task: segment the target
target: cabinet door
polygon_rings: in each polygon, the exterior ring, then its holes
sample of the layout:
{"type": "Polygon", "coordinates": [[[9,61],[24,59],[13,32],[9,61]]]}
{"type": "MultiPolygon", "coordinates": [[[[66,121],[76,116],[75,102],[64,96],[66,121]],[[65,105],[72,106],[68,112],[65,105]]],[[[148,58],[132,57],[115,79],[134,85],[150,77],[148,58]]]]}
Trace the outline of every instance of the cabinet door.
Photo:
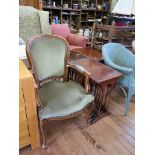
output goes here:
{"type": "Polygon", "coordinates": [[[19,0],[19,4],[22,5],[26,5],[27,4],[27,0],[19,0]]]}
{"type": "Polygon", "coordinates": [[[20,0],[19,3],[21,5],[29,6],[33,6],[35,8],[39,9],[39,0],[20,0]]]}
{"type": "Polygon", "coordinates": [[[32,148],[32,150],[40,146],[39,130],[38,125],[37,113],[36,104],[35,94],[33,76],[30,72],[26,67],[22,61],[20,59],[19,68],[20,72],[19,73],[19,103],[19,138],[20,148],[21,148],[29,144],[31,144],[32,148]]]}

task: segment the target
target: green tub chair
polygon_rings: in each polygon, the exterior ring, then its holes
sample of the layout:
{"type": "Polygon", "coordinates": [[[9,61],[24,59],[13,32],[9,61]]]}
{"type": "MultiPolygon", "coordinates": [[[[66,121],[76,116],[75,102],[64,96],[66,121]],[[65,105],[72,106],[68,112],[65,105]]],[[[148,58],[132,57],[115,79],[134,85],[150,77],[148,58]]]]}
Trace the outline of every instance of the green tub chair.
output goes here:
{"type": "Polygon", "coordinates": [[[125,107],[126,109],[125,114],[126,116],[129,110],[130,101],[131,97],[135,94],[135,55],[133,54],[126,48],[122,45],[117,43],[108,43],[102,46],[102,52],[104,59],[105,64],[123,73],[124,74],[117,82],[117,83],[121,88],[124,93],[126,98],[125,103],[125,107]],[[124,88],[126,88],[128,89],[128,93],[127,94],[124,88]]]}
{"type": "Polygon", "coordinates": [[[40,127],[43,139],[42,146],[43,148],[47,147],[46,140],[46,131],[45,127],[46,123],[50,120],[59,120],[66,119],[74,117],[78,115],[86,108],[85,118],[87,123],[90,112],[91,106],[94,101],[94,96],[88,93],[89,85],[89,79],[90,73],[80,66],[68,64],[67,62],[69,54],[69,46],[67,42],[62,38],[57,36],[51,35],[40,35],[29,40],[26,46],[26,51],[32,73],[33,73],[36,84],[36,92],[39,105],[41,105],[38,112],[38,116],[40,120],[40,127]]]}

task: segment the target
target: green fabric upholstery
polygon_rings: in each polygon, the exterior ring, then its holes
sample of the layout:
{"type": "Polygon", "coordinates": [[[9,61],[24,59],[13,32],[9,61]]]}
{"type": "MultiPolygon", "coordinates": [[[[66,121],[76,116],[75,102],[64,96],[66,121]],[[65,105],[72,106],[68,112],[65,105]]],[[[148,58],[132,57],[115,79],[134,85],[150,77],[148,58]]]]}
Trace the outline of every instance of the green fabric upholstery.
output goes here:
{"type": "Polygon", "coordinates": [[[43,80],[49,77],[53,76],[60,76],[64,75],[64,70],[65,56],[68,46],[68,45],[65,41],[60,38],[56,37],[51,37],[53,38],[46,38],[39,40],[36,42],[34,42],[30,48],[30,54],[35,65],[36,73],[37,77],[39,80],[43,80]]]}
{"type": "Polygon", "coordinates": [[[44,11],[40,11],[32,7],[28,6],[19,6],[19,35],[25,42],[32,37],[38,35],[46,33],[50,34],[50,29],[48,20],[49,14],[48,12],[44,11]]]}
{"type": "Polygon", "coordinates": [[[53,81],[53,82],[46,84],[42,87],[39,90],[39,94],[41,101],[46,105],[43,105],[43,110],[42,108],[39,112],[39,118],[44,119],[46,119],[52,117],[61,117],[66,116],[72,113],[77,112],[81,110],[86,106],[92,101],[94,100],[94,98],[91,94],[87,95],[84,93],[84,89],[78,84],[72,81],[66,82],[57,81],[53,81]]]}
{"type": "Polygon", "coordinates": [[[24,41],[26,41],[33,36],[41,34],[41,28],[39,16],[37,10],[32,7],[20,6],[19,11],[19,31],[20,37],[24,39],[24,41]]]}
{"type": "Polygon", "coordinates": [[[49,12],[47,11],[42,11],[38,10],[38,13],[40,18],[41,30],[43,34],[51,34],[50,30],[49,17],[49,12]]]}
{"type": "Polygon", "coordinates": [[[21,38],[19,36],[19,45],[25,45],[25,41],[21,38]]]}

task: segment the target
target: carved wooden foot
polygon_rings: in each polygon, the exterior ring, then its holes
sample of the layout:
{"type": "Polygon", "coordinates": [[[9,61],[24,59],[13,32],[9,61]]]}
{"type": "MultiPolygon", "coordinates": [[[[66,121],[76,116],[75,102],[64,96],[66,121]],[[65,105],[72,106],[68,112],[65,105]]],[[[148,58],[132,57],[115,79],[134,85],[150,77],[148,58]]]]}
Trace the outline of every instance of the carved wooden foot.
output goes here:
{"type": "Polygon", "coordinates": [[[47,120],[40,120],[40,128],[42,140],[42,147],[43,149],[47,148],[47,143],[46,142],[47,138],[46,134],[46,130],[45,125],[46,127],[47,120]]]}

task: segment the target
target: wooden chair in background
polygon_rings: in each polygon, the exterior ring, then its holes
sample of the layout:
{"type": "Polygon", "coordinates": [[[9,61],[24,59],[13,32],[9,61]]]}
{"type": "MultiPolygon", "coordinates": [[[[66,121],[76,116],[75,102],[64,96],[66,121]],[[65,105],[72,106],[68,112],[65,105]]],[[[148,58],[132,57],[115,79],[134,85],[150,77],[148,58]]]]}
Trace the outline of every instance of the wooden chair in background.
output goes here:
{"type": "Polygon", "coordinates": [[[131,48],[131,42],[134,40],[135,36],[135,32],[134,34],[135,28],[135,26],[116,26],[114,22],[113,21],[111,25],[106,25],[94,23],[93,28],[93,33],[91,43],[91,47],[94,48],[101,50],[103,45],[106,43],[113,42],[119,43],[123,45],[128,48],[131,48]]]}

